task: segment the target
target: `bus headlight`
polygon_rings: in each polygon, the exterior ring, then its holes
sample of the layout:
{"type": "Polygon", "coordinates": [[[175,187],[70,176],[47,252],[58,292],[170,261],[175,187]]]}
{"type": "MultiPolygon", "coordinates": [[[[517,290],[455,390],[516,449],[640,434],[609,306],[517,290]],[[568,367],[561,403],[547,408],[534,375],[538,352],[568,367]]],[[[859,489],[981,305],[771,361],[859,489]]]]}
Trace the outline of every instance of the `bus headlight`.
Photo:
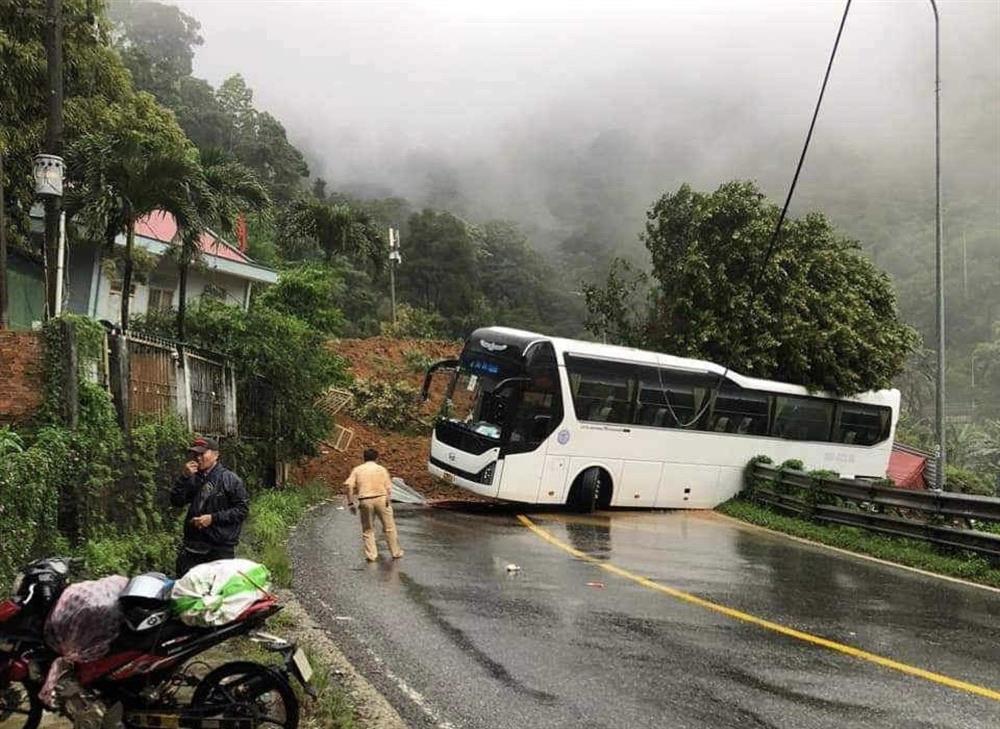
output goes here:
{"type": "Polygon", "coordinates": [[[496,463],[492,462],[480,472],[479,477],[480,482],[484,484],[491,484],[494,476],[496,463]]]}

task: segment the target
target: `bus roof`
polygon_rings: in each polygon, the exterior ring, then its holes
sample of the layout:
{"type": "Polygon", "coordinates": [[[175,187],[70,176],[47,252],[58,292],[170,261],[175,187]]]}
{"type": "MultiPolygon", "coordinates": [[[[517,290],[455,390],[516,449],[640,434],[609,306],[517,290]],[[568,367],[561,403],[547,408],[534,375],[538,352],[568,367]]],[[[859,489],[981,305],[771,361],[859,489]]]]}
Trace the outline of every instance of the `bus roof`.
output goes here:
{"type": "Polygon", "coordinates": [[[743,388],[798,395],[843,399],[875,404],[891,405],[898,409],[900,393],[895,389],[868,392],[848,397],[841,397],[820,391],[811,391],[803,386],[789,383],[746,376],[709,361],[681,357],[634,348],[557,337],[506,327],[487,327],[474,331],[476,337],[494,333],[502,337],[523,342],[547,341],[552,343],[561,362],[566,361],[560,356],[566,354],[576,354],[605,359],[640,364],[656,365],[667,368],[721,375],[743,388]]]}

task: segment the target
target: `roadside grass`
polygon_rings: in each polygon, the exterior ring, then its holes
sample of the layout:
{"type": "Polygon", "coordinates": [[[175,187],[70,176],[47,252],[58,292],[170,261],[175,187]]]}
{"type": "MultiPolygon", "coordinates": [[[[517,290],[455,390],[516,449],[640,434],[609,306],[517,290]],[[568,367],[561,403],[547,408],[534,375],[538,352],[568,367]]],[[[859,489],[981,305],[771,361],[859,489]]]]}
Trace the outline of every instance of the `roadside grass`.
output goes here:
{"type": "Polygon", "coordinates": [[[330,490],[321,483],[316,482],[301,486],[292,486],[264,491],[255,496],[252,501],[250,514],[240,546],[240,555],[266,565],[270,571],[274,584],[281,587],[290,587],[292,579],[292,569],[287,547],[287,541],[290,531],[298,522],[309,507],[322,501],[330,496],[330,490]]]}
{"type": "MultiPolygon", "coordinates": [[[[287,546],[288,535],[309,507],[330,497],[330,490],[320,482],[305,485],[269,490],[258,494],[253,500],[244,538],[241,543],[241,555],[265,564],[271,572],[273,584],[286,588],[291,585],[293,573],[287,546]]],[[[346,692],[337,684],[333,671],[324,659],[300,640],[300,645],[306,653],[314,670],[313,685],[318,694],[316,699],[307,698],[297,685],[293,686],[301,701],[300,727],[310,729],[357,729],[353,707],[346,692]]],[[[276,661],[276,654],[269,652],[247,639],[241,639],[233,646],[239,658],[268,664],[276,661]]],[[[281,612],[269,621],[269,629],[304,634],[305,628],[286,612],[281,612]]],[[[233,659],[233,654],[227,651],[226,659],[233,659]]]]}
{"type": "Polygon", "coordinates": [[[944,552],[933,545],[915,540],[873,533],[854,527],[816,523],[779,513],[759,504],[740,498],[736,498],[717,507],[717,511],[743,521],[794,536],[907,566],[1000,588],[1000,567],[993,565],[981,556],[965,552],[944,552]]]}
{"type": "MultiPolygon", "coordinates": [[[[311,684],[317,693],[316,699],[308,698],[297,682],[292,681],[292,686],[300,702],[300,729],[357,729],[358,725],[354,717],[354,710],[346,692],[337,684],[333,672],[319,656],[307,646],[301,645],[314,670],[311,684]]],[[[251,661],[265,665],[276,665],[279,661],[278,654],[266,650],[245,637],[234,642],[232,651],[208,656],[220,663],[234,658],[251,661]]],[[[279,613],[269,624],[268,629],[274,631],[295,631],[298,626],[284,613],[279,613]]]]}

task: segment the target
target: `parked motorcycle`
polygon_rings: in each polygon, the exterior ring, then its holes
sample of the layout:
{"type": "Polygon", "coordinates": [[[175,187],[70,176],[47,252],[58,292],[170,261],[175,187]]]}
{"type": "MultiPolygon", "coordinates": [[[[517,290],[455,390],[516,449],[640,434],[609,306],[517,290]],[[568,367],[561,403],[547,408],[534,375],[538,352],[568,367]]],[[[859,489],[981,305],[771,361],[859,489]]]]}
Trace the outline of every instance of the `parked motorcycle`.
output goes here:
{"type": "MultiPolygon", "coordinates": [[[[235,620],[219,627],[191,627],[170,616],[169,581],[161,575],[145,575],[134,578],[119,599],[126,624],[104,657],[76,665],[74,671],[58,680],[52,709],[73,721],[74,729],[250,729],[266,724],[285,729],[297,729],[300,705],[291,684],[294,677],[309,695],[315,695],[309,683],[313,672],[305,655],[295,644],[259,630],[282,608],[272,595],[256,601],[235,620]],[[245,635],[282,659],[273,666],[247,661],[229,661],[200,677],[195,671],[206,664],[190,660],[225,641],[245,635]]],[[[0,603],[0,724],[5,729],[37,729],[46,708],[38,694],[57,656],[44,641],[44,622],[68,583],[73,561],[59,557],[34,561],[15,580],[12,597],[0,603]]]]}

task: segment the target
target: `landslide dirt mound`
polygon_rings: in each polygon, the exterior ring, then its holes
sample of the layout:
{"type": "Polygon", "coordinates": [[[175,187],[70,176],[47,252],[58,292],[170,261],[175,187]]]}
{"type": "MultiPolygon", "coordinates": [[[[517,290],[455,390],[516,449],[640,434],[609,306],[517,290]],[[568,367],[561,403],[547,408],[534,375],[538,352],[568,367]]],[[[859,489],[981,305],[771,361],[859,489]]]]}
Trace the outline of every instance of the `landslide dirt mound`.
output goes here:
{"type": "MultiPolygon", "coordinates": [[[[371,446],[380,452],[380,460],[394,476],[399,476],[428,499],[488,500],[433,478],[426,470],[429,450],[429,434],[411,435],[382,431],[342,413],[336,417],[339,424],[354,431],[354,437],[345,454],[324,446],[318,456],[301,465],[297,470],[299,479],[324,481],[336,492],[342,493],[342,483],[354,466],[361,462],[363,450],[371,446]]],[[[404,382],[418,388],[422,385],[427,364],[456,357],[461,349],[461,342],[421,340],[402,340],[383,337],[365,339],[346,339],[330,343],[332,351],[347,361],[349,372],[358,378],[391,382],[404,382]]],[[[425,415],[436,412],[443,396],[444,378],[435,379],[429,403],[421,409],[425,415]]]]}
{"type": "Polygon", "coordinates": [[[349,372],[356,377],[394,382],[403,381],[420,388],[424,378],[424,367],[418,368],[418,364],[434,362],[457,357],[461,349],[461,342],[397,339],[385,337],[373,337],[366,339],[344,339],[331,343],[330,348],[349,363],[349,372]]]}

